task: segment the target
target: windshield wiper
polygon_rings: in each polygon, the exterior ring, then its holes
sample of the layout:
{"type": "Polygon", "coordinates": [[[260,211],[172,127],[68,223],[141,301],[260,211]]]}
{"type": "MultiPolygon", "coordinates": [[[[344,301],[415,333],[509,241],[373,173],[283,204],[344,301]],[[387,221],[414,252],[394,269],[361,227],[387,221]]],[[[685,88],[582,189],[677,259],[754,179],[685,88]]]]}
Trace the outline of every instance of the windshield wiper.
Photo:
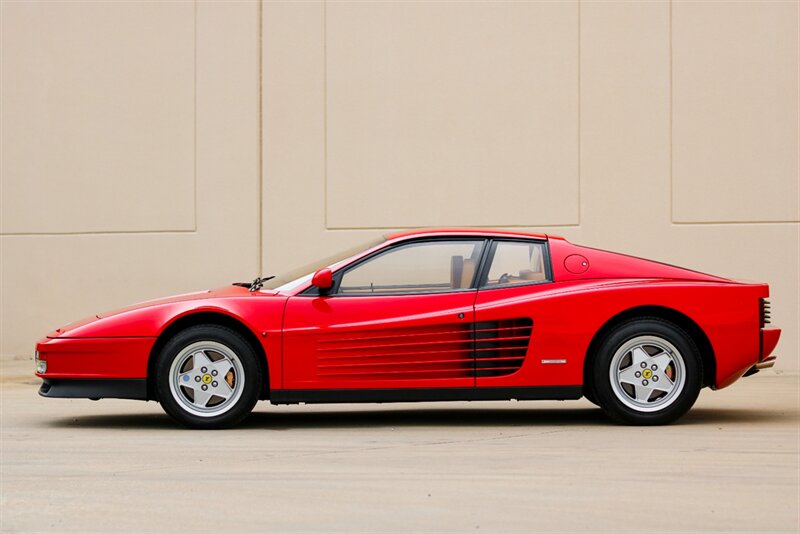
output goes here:
{"type": "Polygon", "coordinates": [[[250,292],[254,292],[262,288],[264,283],[276,277],[274,276],[269,276],[265,277],[256,277],[253,281],[249,283],[245,282],[241,282],[233,283],[233,285],[243,287],[247,287],[250,292]]]}

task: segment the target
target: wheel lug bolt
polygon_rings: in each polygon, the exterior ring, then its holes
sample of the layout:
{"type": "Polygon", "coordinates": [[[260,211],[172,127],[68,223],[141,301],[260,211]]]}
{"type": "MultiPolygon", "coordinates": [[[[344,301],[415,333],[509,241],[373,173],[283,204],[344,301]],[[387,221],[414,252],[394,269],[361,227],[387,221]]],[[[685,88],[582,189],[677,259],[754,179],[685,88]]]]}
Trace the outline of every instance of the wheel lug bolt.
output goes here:
{"type": "Polygon", "coordinates": [[[217,381],[213,381],[212,384],[213,387],[217,387],[218,386],[218,382],[217,381]]]}
{"type": "Polygon", "coordinates": [[[202,367],[201,370],[202,373],[206,373],[207,371],[207,367],[202,367]]]}
{"type": "Polygon", "coordinates": [[[635,374],[635,375],[637,378],[641,377],[641,372],[637,371],[635,374]]]}
{"type": "Polygon", "coordinates": [[[218,374],[217,370],[212,370],[211,374],[213,375],[211,376],[217,376],[218,374]]]}
{"type": "Polygon", "coordinates": [[[657,370],[657,365],[653,364],[651,367],[652,370],[655,371],[657,370]]]}
{"type": "Polygon", "coordinates": [[[195,376],[195,381],[198,382],[200,381],[200,377],[199,376],[195,376]]]}
{"type": "Polygon", "coordinates": [[[640,364],[641,368],[646,368],[646,366],[647,366],[645,362],[643,362],[640,364]]]}
{"type": "Polygon", "coordinates": [[[647,386],[648,384],[648,380],[643,380],[642,383],[643,386],[647,386]]]}
{"type": "Polygon", "coordinates": [[[658,376],[653,376],[652,379],[655,382],[659,381],[658,380],[658,376]]]}
{"type": "Polygon", "coordinates": [[[203,391],[206,391],[208,388],[208,386],[204,384],[201,386],[203,391]]]}

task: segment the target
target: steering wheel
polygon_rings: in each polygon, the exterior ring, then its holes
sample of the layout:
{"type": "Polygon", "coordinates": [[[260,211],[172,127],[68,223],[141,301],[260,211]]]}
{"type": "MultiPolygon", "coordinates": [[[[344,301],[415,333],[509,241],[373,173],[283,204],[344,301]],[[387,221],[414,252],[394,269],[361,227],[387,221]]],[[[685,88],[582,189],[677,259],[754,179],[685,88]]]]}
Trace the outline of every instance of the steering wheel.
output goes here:
{"type": "Polygon", "coordinates": [[[498,280],[498,284],[505,284],[509,283],[510,279],[510,277],[509,273],[505,273],[500,276],[498,280]]]}

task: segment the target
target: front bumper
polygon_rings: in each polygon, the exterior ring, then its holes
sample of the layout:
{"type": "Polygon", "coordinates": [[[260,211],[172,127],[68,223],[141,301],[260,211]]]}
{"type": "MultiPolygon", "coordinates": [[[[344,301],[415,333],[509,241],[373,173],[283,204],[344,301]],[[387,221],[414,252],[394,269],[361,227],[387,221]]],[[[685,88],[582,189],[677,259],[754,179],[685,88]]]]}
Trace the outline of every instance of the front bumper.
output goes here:
{"type": "Polygon", "coordinates": [[[43,339],[36,345],[37,357],[37,367],[43,362],[46,366],[44,373],[37,372],[37,377],[49,379],[138,379],[147,377],[148,360],[156,338],[152,337],[84,338],[70,338],[60,337],[43,339]]]}

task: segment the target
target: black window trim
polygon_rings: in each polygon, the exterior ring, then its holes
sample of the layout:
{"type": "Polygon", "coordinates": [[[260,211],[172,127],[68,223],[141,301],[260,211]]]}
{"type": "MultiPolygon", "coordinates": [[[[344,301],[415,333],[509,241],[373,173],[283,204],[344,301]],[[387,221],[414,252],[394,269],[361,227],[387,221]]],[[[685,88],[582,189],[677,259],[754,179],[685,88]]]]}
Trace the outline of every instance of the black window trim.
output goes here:
{"type": "Polygon", "coordinates": [[[342,267],[333,273],[333,286],[327,293],[320,293],[319,289],[312,285],[298,294],[297,296],[328,297],[346,298],[355,297],[382,297],[448,294],[472,292],[476,291],[479,274],[491,242],[489,237],[478,235],[473,236],[465,235],[458,235],[454,236],[442,236],[414,238],[397,242],[382,248],[348,265],[342,267]],[[482,246],[478,267],[469,287],[465,288],[423,291],[383,292],[356,294],[340,294],[338,291],[345,273],[379,256],[408,245],[428,243],[453,242],[456,241],[471,241],[480,242],[482,246]]]}
{"type": "Polygon", "coordinates": [[[504,237],[500,238],[491,238],[484,253],[484,257],[479,269],[479,276],[476,284],[479,291],[488,291],[520,287],[539,285],[553,283],[553,275],[549,245],[549,240],[545,239],[541,239],[520,237],[504,237]],[[545,271],[545,280],[490,286],[486,286],[488,279],[489,271],[493,262],[498,243],[509,243],[507,242],[528,243],[535,243],[543,245],[543,260],[545,271]]]}
{"type": "Polygon", "coordinates": [[[553,273],[548,238],[507,237],[492,237],[477,235],[448,236],[420,237],[401,241],[379,249],[368,255],[348,265],[341,267],[333,273],[333,286],[329,292],[321,294],[318,288],[312,285],[295,296],[326,297],[381,297],[447,294],[481,291],[488,291],[553,283],[553,273]],[[466,288],[443,290],[352,294],[342,294],[338,293],[343,275],[348,271],[378,256],[406,245],[431,242],[450,242],[453,241],[483,241],[483,246],[479,262],[470,287],[466,288]],[[497,246],[501,242],[539,243],[543,245],[544,253],[545,280],[485,287],[488,274],[497,246]]]}

